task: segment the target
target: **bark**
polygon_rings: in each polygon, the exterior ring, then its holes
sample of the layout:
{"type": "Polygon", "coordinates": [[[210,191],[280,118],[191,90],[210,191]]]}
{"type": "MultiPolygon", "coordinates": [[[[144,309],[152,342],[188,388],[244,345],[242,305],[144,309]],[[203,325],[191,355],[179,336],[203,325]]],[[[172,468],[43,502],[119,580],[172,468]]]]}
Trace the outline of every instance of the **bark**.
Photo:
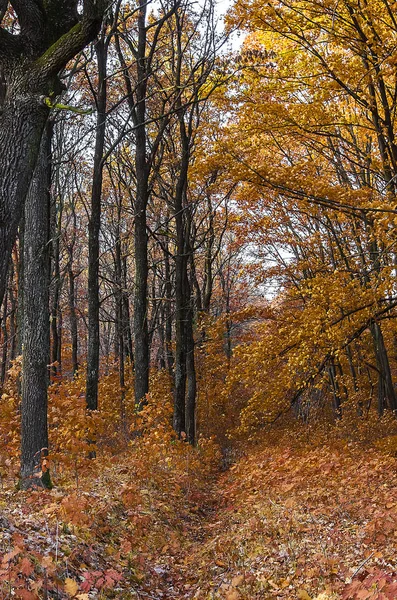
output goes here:
{"type": "Polygon", "coordinates": [[[203,312],[209,313],[213,287],[213,272],[212,268],[213,262],[213,249],[215,241],[214,222],[214,213],[210,196],[208,196],[207,200],[209,219],[209,227],[208,236],[206,244],[206,249],[204,273],[203,305],[203,312]]]}
{"type": "Polygon", "coordinates": [[[12,34],[0,27],[0,67],[2,82],[0,113],[0,297],[0,304],[4,295],[9,261],[38,155],[42,134],[50,111],[44,98],[53,99],[63,90],[57,76],[69,61],[95,37],[101,23],[104,5],[93,0],[84,0],[83,15],[78,22],[77,3],[71,0],[53,0],[47,3],[14,2],[13,7],[18,17],[20,33],[12,34]]]}
{"type": "Polygon", "coordinates": [[[149,192],[148,183],[150,169],[146,156],[147,149],[146,114],[146,95],[147,87],[146,52],[147,42],[146,17],[147,3],[143,0],[139,0],[140,9],[138,19],[137,76],[135,119],[137,126],[135,140],[136,145],[135,156],[136,184],[135,219],[134,238],[135,264],[134,326],[135,360],[135,402],[137,406],[141,405],[149,389],[149,343],[147,313],[148,261],[147,210],[149,192]]]}
{"type": "Polygon", "coordinates": [[[52,340],[51,357],[52,369],[54,376],[61,368],[61,349],[60,338],[58,333],[60,309],[59,304],[62,283],[60,271],[60,242],[62,214],[62,204],[60,205],[57,213],[55,199],[52,205],[51,226],[52,224],[52,251],[53,273],[53,289],[51,307],[51,334],[52,340]]]}
{"type": "Polygon", "coordinates": [[[332,390],[333,404],[333,409],[334,415],[336,419],[340,419],[342,415],[341,405],[342,403],[340,392],[339,383],[336,377],[336,369],[335,365],[334,360],[331,360],[328,368],[328,372],[331,386],[332,390]]]}
{"type": "Polygon", "coordinates": [[[190,300],[190,305],[187,312],[186,331],[186,365],[187,387],[186,403],[185,426],[187,439],[190,444],[194,445],[196,441],[196,396],[197,388],[195,362],[195,345],[193,331],[193,309],[191,299],[190,300]]]}
{"type": "Polygon", "coordinates": [[[100,347],[100,337],[99,314],[100,305],[99,296],[99,257],[100,253],[99,242],[99,237],[101,218],[101,205],[103,170],[103,159],[105,139],[106,121],[107,86],[106,72],[107,60],[107,45],[103,37],[96,43],[96,50],[98,69],[97,116],[97,124],[95,144],[94,165],[91,199],[91,210],[89,224],[88,307],[88,337],[86,391],[86,402],[88,410],[97,410],[98,404],[99,351],[100,347]]]}
{"type": "Polygon", "coordinates": [[[12,361],[16,358],[17,352],[17,299],[15,293],[15,286],[14,288],[15,278],[14,274],[15,272],[15,268],[18,260],[17,253],[15,250],[15,264],[13,261],[11,265],[10,276],[10,287],[9,291],[10,301],[10,347],[9,360],[12,361]]]}
{"type": "Polygon", "coordinates": [[[25,219],[23,214],[20,224],[18,235],[18,245],[19,247],[17,273],[18,280],[17,299],[17,353],[19,357],[22,353],[23,339],[23,331],[24,323],[23,325],[24,305],[24,287],[23,283],[24,279],[24,245],[25,219]]]}
{"type": "Polygon", "coordinates": [[[76,376],[79,367],[78,358],[78,330],[76,309],[75,298],[75,281],[76,277],[73,271],[72,264],[69,262],[68,271],[69,286],[68,295],[69,314],[70,324],[70,330],[72,345],[72,366],[73,376],[76,376]]]}
{"type": "Polygon", "coordinates": [[[44,134],[37,164],[30,188],[26,204],[24,262],[24,330],[21,423],[21,484],[23,488],[39,485],[50,488],[49,472],[41,474],[41,460],[48,450],[47,407],[48,367],[50,351],[49,302],[49,184],[48,176],[49,136],[44,134]]]}
{"type": "Polygon", "coordinates": [[[176,251],[175,264],[175,309],[176,333],[175,342],[176,346],[175,351],[175,368],[174,406],[173,425],[176,432],[179,436],[185,431],[186,409],[185,403],[186,387],[186,355],[187,351],[186,340],[186,332],[187,310],[186,300],[187,292],[186,288],[187,280],[187,256],[185,244],[185,231],[183,213],[183,200],[185,192],[186,180],[180,177],[178,181],[175,196],[176,251]]]}
{"type": "Polygon", "coordinates": [[[393,383],[388,355],[380,325],[374,321],[370,328],[370,330],[372,335],[378,370],[378,411],[381,416],[386,408],[394,412],[397,410],[397,398],[393,383]]]}
{"type": "Polygon", "coordinates": [[[165,295],[166,299],[164,311],[165,321],[165,342],[166,360],[167,368],[171,378],[173,377],[174,358],[172,348],[172,312],[171,308],[172,294],[172,288],[170,264],[168,248],[168,242],[166,241],[164,256],[165,270],[165,295]]]}
{"type": "Polygon", "coordinates": [[[125,351],[125,355],[129,360],[132,366],[134,365],[134,361],[133,346],[131,325],[130,314],[130,304],[128,295],[127,290],[127,258],[125,254],[122,259],[123,285],[123,315],[124,331],[125,351]]]}
{"type": "Polygon", "coordinates": [[[3,302],[3,310],[1,322],[1,328],[2,334],[1,338],[2,348],[1,366],[0,379],[0,383],[4,384],[6,378],[7,366],[8,344],[7,316],[8,310],[8,292],[6,291],[3,302]]]}

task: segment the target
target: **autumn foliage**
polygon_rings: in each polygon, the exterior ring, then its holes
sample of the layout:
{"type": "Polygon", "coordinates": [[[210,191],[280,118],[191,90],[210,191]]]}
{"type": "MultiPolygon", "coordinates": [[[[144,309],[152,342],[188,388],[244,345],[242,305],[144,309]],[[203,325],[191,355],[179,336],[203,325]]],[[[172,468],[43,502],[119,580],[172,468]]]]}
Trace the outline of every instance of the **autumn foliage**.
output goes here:
{"type": "MultiPolygon", "coordinates": [[[[48,395],[41,396],[49,447],[37,451],[35,476],[21,480],[21,419],[23,392],[23,283],[23,234],[15,243],[0,313],[0,600],[186,599],[207,600],[391,600],[397,597],[397,565],[394,548],[397,535],[397,201],[397,22],[394,5],[385,0],[236,0],[225,18],[225,33],[218,33],[211,1],[201,10],[177,3],[168,11],[143,13],[122,2],[103,27],[99,44],[67,70],[70,96],[98,108],[99,92],[107,86],[99,126],[88,111],[53,105],[51,210],[48,252],[51,319],[48,334],[48,395]],[[92,174],[94,137],[103,126],[102,155],[92,174]],[[106,47],[107,76],[91,58],[106,47]],[[92,197],[97,193],[97,239],[93,241],[92,197]],[[87,403],[87,371],[92,379],[92,404],[87,403]],[[96,394],[95,351],[99,357],[98,398],[96,394]],[[96,268],[96,293],[88,282],[96,268]],[[241,43],[226,44],[238,32],[241,43]],[[48,489],[40,489],[46,473],[48,489]],[[140,218],[140,238],[134,240],[140,218]]],[[[6,13],[7,28],[17,27],[13,10],[6,13]]]]}

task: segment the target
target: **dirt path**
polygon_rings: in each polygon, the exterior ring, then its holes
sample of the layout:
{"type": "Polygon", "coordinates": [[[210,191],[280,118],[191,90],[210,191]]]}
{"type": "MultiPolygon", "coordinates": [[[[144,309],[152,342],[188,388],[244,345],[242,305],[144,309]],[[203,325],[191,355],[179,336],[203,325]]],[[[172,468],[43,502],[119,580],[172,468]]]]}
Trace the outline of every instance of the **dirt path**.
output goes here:
{"type": "Polygon", "coordinates": [[[372,450],[364,452],[361,448],[347,447],[333,451],[319,448],[296,451],[290,448],[265,449],[252,455],[213,481],[202,503],[185,519],[183,542],[180,548],[152,564],[153,579],[142,597],[154,599],[241,600],[292,599],[315,600],[369,598],[373,600],[397,599],[397,563],[393,541],[397,536],[397,460],[372,450]]]}

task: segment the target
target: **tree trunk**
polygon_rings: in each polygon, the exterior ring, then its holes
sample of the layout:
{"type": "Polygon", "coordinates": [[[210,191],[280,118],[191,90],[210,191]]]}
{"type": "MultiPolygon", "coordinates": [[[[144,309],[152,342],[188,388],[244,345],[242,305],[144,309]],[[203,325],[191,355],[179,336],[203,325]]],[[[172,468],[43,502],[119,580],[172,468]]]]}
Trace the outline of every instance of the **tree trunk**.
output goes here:
{"type": "Polygon", "coordinates": [[[4,296],[7,280],[9,261],[24,207],[24,201],[26,197],[39,150],[42,134],[49,112],[47,107],[39,104],[35,98],[23,98],[14,102],[4,110],[0,118],[0,257],[0,303],[4,296]]]}
{"type": "Polygon", "coordinates": [[[49,301],[49,177],[50,137],[47,132],[43,137],[38,160],[27,199],[25,218],[24,279],[24,334],[21,415],[22,419],[21,434],[21,483],[23,488],[40,485],[46,487],[51,486],[48,470],[42,473],[42,460],[48,451],[47,406],[48,368],[50,352],[49,301]]]}
{"type": "Polygon", "coordinates": [[[373,322],[370,327],[370,329],[373,339],[374,348],[377,364],[379,374],[378,379],[378,409],[379,415],[382,415],[385,409],[386,408],[394,412],[397,410],[397,398],[392,379],[390,365],[386,348],[382,332],[379,323],[373,322]]]}
{"type": "Polygon", "coordinates": [[[1,321],[1,328],[2,334],[1,338],[2,348],[1,367],[0,378],[0,382],[3,386],[6,378],[7,366],[8,344],[7,316],[8,310],[8,292],[6,291],[3,301],[3,311],[1,321]]]}
{"type": "Polygon", "coordinates": [[[98,405],[99,350],[100,346],[100,337],[99,314],[100,305],[99,296],[99,237],[101,218],[101,204],[103,169],[103,158],[105,138],[106,120],[107,85],[106,73],[107,61],[107,46],[102,36],[95,46],[97,58],[98,70],[97,115],[97,124],[95,146],[94,165],[91,200],[91,211],[89,223],[89,255],[88,278],[88,343],[86,389],[86,405],[89,410],[97,410],[98,405]]]}
{"type": "Polygon", "coordinates": [[[135,224],[134,233],[135,271],[134,324],[135,364],[135,402],[137,406],[141,405],[149,389],[149,346],[147,312],[148,255],[147,216],[149,166],[146,157],[147,150],[146,119],[146,95],[147,85],[146,54],[147,43],[146,18],[147,5],[145,0],[139,0],[140,10],[138,18],[137,74],[136,99],[136,143],[135,158],[136,180],[135,224]]]}
{"type": "Polygon", "coordinates": [[[185,418],[187,439],[190,444],[194,445],[196,441],[196,395],[197,389],[195,363],[195,345],[193,331],[193,314],[192,299],[187,299],[190,304],[187,311],[186,330],[186,367],[187,385],[186,408],[186,413],[185,418]]]}
{"type": "Polygon", "coordinates": [[[187,255],[185,249],[185,238],[184,223],[182,205],[183,190],[179,191],[177,188],[175,202],[175,212],[176,234],[177,241],[176,245],[175,270],[175,320],[176,324],[175,353],[175,363],[174,368],[175,374],[173,426],[179,437],[185,429],[186,413],[185,401],[186,389],[186,317],[186,285],[187,255]]]}
{"type": "Polygon", "coordinates": [[[51,304],[51,336],[52,340],[51,353],[52,372],[55,376],[60,370],[61,364],[61,346],[58,332],[60,307],[59,302],[62,284],[60,272],[60,245],[62,214],[62,203],[59,207],[58,212],[55,197],[52,206],[51,224],[52,228],[52,249],[53,271],[53,284],[51,304]]]}
{"type": "Polygon", "coordinates": [[[99,29],[105,7],[104,3],[93,0],[83,0],[82,15],[78,20],[77,2],[21,2],[13,6],[18,20],[17,34],[11,33],[0,25],[0,69],[1,73],[0,116],[0,305],[4,296],[9,261],[40,148],[41,137],[49,114],[49,105],[63,89],[57,75],[73,57],[95,37],[99,29]]]}
{"type": "Polygon", "coordinates": [[[76,376],[79,367],[78,358],[78,330],[76,310],[75,301],[75,281],[76,277],[73,271],[72,263],[69,263],[68,272],[69,285],[68,296],[69,312],[70,326],[70,330],[72,346],[72,366],[73,376],[76,376]]]}
{"type": "Polygon", "coordinates": [[[171,308],[172,294],[172,288],[171,275],[170,262],[168,250],[168,240],[165,244],[164,260],[165,266],[165,297],[166,297],[164,313],[165,319],[165,339],[166,361],[168,372],[172,380],[173,376],[174,358],[172,348],[172,312],[171,308]]]}

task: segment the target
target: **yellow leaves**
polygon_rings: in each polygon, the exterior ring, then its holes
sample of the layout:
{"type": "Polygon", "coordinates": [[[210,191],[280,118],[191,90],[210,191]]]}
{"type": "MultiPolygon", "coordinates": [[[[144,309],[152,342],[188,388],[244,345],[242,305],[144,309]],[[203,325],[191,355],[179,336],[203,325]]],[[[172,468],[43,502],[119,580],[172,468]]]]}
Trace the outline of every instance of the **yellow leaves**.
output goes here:
{"type": "Polygon", "coordinates": [[[66,578],[65,580],[64,589],[67,594],[71,597],[75,597],[79,589],[79,587],[78,583],[74,580],[70,578],[66,578]]]}
{"type": "Polygon", "coordinates": [[[306,590],[302,589],[299,589],[297,593],[297,598],[300,600],[312,600],[311,595],[310,597],[306,590]]]}
{"type": "Polygon", "coordinates": [[[79,586],[78,582],[73,579],[69,578],[66,578],[65,581],[64,586],[64,590],[67,595],[71,598],[75,599],[76,600],[89,600],[89,594],[87,593],[78,593],[79,591],[79,586]]]}

